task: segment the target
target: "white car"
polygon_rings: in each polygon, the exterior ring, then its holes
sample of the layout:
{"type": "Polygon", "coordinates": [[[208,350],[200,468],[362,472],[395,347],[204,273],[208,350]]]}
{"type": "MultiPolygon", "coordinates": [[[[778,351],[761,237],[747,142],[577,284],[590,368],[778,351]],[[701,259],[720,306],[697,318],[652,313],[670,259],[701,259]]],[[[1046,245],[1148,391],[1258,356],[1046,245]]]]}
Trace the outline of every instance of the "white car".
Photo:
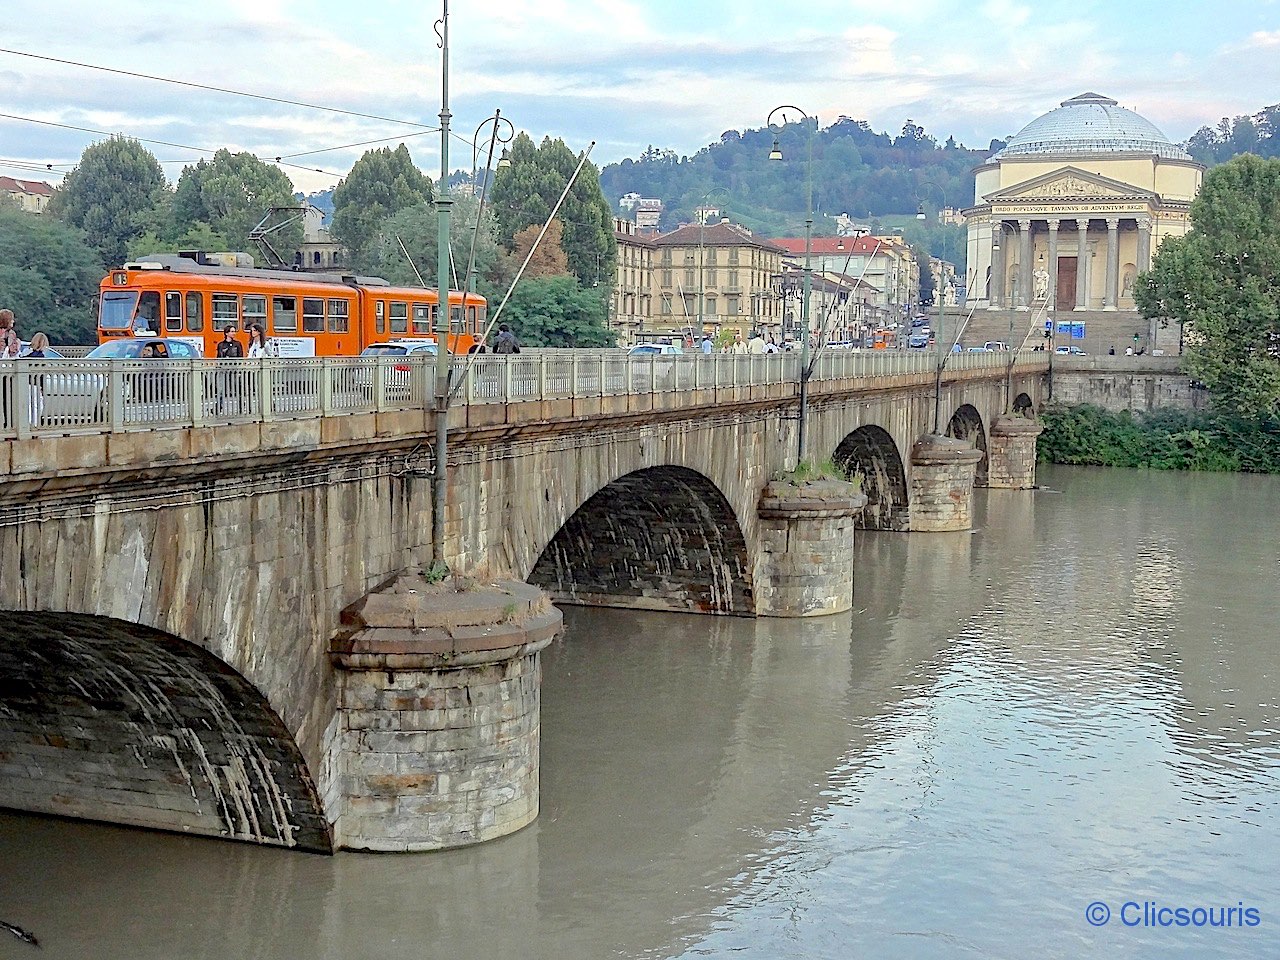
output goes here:
{"type": "MultiPolygon", "coordinates": [[[[39,380],[41,416],[46,423],[65,425],[106,422],[109,399],[108,370],[112,369],[111,361],[191,360],[199,357],[196,349],[188,342],[171,338],[142,337],[113,339],[99,345],[80,360],[62,360],[62,364],[84,365],[84,372],[63,370],[40,374],[39,380]]],[[[190,379],[181,371],[167,367],[151,370],[128,366],[120,368],[121,396],[125,406],[122,415],[125,420],[141,417],[152,419],[169,415],[159,408],[182,407],[186,401],[190,379]]]]}
{"type": "Polygon", "coordinates": [[[671,343],[647,343],[634,345],[628,351],[628,356],[632,357],[643,356],[676,355],[680,355],[684,352],[682,347],[671,343]]]}

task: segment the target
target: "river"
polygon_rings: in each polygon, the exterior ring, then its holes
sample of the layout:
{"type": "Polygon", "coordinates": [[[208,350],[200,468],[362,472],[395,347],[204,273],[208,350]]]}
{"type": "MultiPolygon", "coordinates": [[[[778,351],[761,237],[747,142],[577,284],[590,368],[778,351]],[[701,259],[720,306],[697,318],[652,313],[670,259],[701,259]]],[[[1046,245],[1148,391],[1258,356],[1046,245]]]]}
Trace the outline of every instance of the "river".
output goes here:
{"type": "Polygon", "coordinates": [[[15,814],[0,814],[0,918],[20,923],[43,940],[40,953],[0,932],[0,956],[120,960],[422,958],[992,958],[1231,958],[1280,956],[1280,695],[1275,654],[1280,621],[1280,478],[1049,467],[1036,493],[978,492],[973,533],[860,537],[854,612],[810,621],[729,619],[569,608],[566,634],[544,653],[541,818],[519,834],[474,849],[427,855],[310,855],[15,814]],[[1230,927],[1194,926],[1207,907],[1230,927]]]}

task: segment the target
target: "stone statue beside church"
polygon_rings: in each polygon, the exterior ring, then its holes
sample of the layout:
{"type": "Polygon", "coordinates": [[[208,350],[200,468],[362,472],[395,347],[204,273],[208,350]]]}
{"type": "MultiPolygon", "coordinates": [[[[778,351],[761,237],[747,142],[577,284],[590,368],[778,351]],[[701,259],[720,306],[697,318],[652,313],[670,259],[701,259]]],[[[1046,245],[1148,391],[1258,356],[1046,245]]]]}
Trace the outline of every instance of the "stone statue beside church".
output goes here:
{"type": "Polygon", "coordinates": [[[1039,301],[1047,300],[1049,291],[1049,282],[1050,278],[1047,270],[1042,267],[1034,271],[1034,300],[1039,301]]]}

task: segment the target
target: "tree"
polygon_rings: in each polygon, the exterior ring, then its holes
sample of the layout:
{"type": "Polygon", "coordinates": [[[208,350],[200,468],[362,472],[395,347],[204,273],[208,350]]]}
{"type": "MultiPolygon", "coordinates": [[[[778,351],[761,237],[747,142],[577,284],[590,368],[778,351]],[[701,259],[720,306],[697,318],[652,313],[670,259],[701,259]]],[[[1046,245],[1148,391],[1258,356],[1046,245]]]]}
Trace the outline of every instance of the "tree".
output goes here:
{"type": "MultiPolygon", "coordinates": [[[[554,219],[548,226],[545,234],[536,249],[523,276],[531,278],[535,277],[558,276],[569,274],[568,259],[562,247],[563,228],[560,219],[554,219]]],[[[515,235],[512,256],[519,267],[529,254],[541,230],[540,226],[531,225],[515,235]]]]}
{"type": "MultiPolygon", "coordinates": [[[[219,149],[211,161],[202,160],[194,166],[184,166],[173,200],[173,214],[169,234],[176,238],[204,223],[212,233],[228,240],[232,249],[249,251],[249,233],[275,207],[297,206],[291,181],[282,171],[246,152],[232,154],[229,150],[219,149]]],[[[298,222],[272,236],[271,243],[288,262],[302,241],[302,224],[298,222]]]]}
{"type": "Polygon", "coordinates": [[[51,217],[33,215],[7,206],[0,206],[0,304],[14,311],[25,340],[38,330],[46,333],[54,344],[91,344],[96,342],[95,296],[104,272],[97,251],[89,245],[82,231],[51,217]]]}
{"type": "MultiPolygon", "coordinates": [[[[430,287],[435,287],[438,243],[438,213],[433,204],[425,202],[401,211],[384,220],[362,250],[353,256],[352,264],[356,271],[382,277],[393,283],[416,286],[420,283],[413,267],[422,272],[422,280],[430,287]],[[400,247],[402,241],[414,263],[411,267],[400,247]]],[[[456,279],[450,278],[450,287],[460,287],[466,284],[465,272],[474,230],[478,200],[460,196],[453,204],[450,221],[450,242],[456,279]]],[[[493,272],[499,253],[490,212],[486,209],[476,241],[475,269],[478,277],[488,279],[493,272]]],[[[478,287],[483,293],[487,289],[482,282],[478,287]]]]}
{"type": "Polygon", "coordinates": [[[78,164],[63,180],[50,202],[49,213],[83,231],[88,242],[97,252],[101,267],[124,263],[129,242],[163,219],[172,196],[158,160],[135,140],[121,137],[112,137],[85,148],[78,164]]]}
{"type": "Polygon", "coordinates": [[[333,202],[332,235],[354,254],[364,249],[374,237],[383,221],[401,211],[433,201],[432,183],[414,164],[406,146],[401,144],[393,151],[387,147],[366,151],[334,191],[333,202]]]}
{"type": "Polygon", "coordinates": [[[1166,239],[1154,259],[1151,271],[1138,277],[1134,298],[1145,317],[1181,322],[1187,350],[1186,370],[1210,388],[1216,403],[1245,416],[1259,418],[1280,415],[1280,160],[1243,155],[1209,171],[1191,208],[1192,229],[1185,237],[1166,239]]]}
{"type": "MultiPolygon", "coordinates": [[[[511,167],[497,174],[491,193],[500,240],[510,251],[516,234],[530,226],[542,227],[577,167],[579,159],[561,140],[546,138],[538,148],[523,132],[515,138],[510,149],[511,167]]],[[[562,248],[567,257],[569,269],[584,286],[596,283],[611,285],[616,254],[612,207],[603,194],[597,168],[588,162],[577,176],[557,215],[563,224],[562,248]]]]}
{"type": "Polygon", "coordinates": [[[616,345],[616,336],[607,327],[607,303],[600,290],[582,287],[573,276],[562,275],[522,279],[517,285],[500,319],[510,324],[522,343],[529,346],[562,347],[599,347],[616,345]]]}

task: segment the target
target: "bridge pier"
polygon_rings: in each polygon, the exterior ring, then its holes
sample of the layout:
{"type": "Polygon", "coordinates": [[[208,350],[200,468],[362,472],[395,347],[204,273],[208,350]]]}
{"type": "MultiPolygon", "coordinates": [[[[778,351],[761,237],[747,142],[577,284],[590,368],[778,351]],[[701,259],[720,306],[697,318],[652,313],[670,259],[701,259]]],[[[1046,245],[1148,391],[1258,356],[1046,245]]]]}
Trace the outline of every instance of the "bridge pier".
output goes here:
{"type": "Polygon", "coordinates": [[[942,532],[968,530],[972,525],[973,492],[976,466],[985,454],[965,441],[927,433],[918,439],[912,449],[910,530],[914,532],[942,532]]]}
{"type": "Polygon", "coordinates": [[[1012,415],[1003,415],[996,420],[990,431],[988,487],[1021,490],[1034,488],[1036,484],[1036,440],[1044,428],[1037,420],[1012,415]]]}
{"type": "Polygon", "coordinates": [[[852,606],[854,579],[854,541],[856,520],[867,500],[851,482],[823,481],[800,486],[784,482],[770,482],[765,488],[758,508],[760,549],[756,589],[757,615],[783,617],[817,616],[848,611],[852,606]]]}
{"type": "Polygon", "coordinates": [[[538,588],[514,582],[457,588],[452,583],[430,584],[416,574],[401,574],[343,612],[344,629],[329,645],[339,676],[341,806],[335,827],[336,847],[377,851],[424,851],[474,844],[512,833],[533,821],[538,813],[540,681],[540,652],[561,628],[562,616],[538,588]]]}

